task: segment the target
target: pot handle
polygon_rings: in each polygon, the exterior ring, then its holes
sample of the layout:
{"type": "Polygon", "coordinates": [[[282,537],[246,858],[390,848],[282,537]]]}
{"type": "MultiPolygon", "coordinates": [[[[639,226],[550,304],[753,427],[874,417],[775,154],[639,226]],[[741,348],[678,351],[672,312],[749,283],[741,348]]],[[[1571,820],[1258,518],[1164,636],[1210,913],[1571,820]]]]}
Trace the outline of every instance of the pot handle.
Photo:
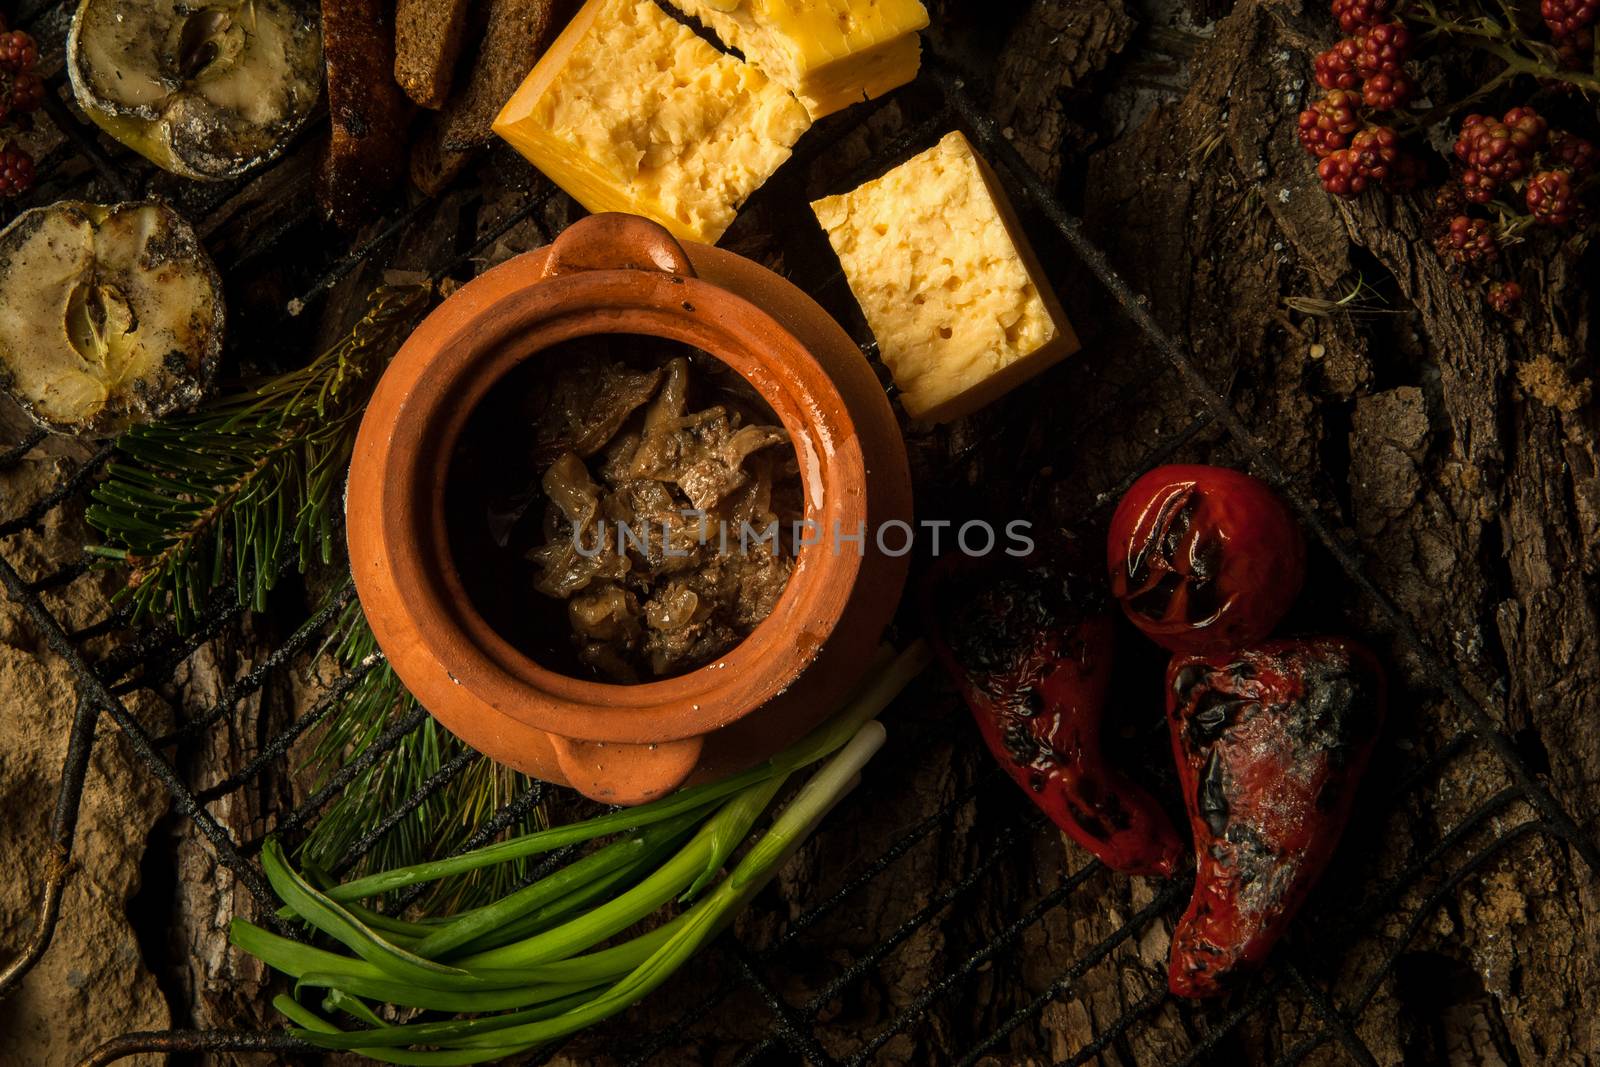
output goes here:
{"type": "Polygon", "coordinates": [[[635,805],[659,798],[680,785],[697,766],[703,745],[703,737],[697,736],[676,741],[642,744],[584,741],[552,733],[548,735],[561,770],[571,786],[592,799],[606,804],[635,805]]]}
{"type": "Polygon", "coordinates": [[[552,243],[543,273],[545,278],[585,271],[618,269],[653,270],[692,278],[696,273],[680,243],[665,227],[644,217],[618,212],[608,212],[590,216],[571,225],[552,243]]]}

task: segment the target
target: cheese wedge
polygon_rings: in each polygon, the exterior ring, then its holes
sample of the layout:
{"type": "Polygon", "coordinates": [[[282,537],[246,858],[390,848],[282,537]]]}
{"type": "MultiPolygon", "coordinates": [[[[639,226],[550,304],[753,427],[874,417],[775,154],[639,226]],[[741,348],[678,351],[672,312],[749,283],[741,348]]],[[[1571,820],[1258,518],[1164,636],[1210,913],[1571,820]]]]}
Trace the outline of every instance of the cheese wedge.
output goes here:
{"type": "Polygon", "coordinates": [[[921,61],[918,31],[930,24],[928,14],[919,0],[670,0],[679,10],[700,20],[729,47],[738,50],[751,63],[796,94],[814,120],[868,98],[876,97],[915,78],[921,61]]]}
{"type": "Polygon", "coordinates": [[[845,276],[878,343],[880,356],[891,372],[906,410],[913,418],[944,421],[970,413],[1078,349],[1077,340],[993,172],[960,132],[952,132],[930,149],[848,193],[819,200],[811,204],[843,266],[845,276]]]}
{"type": "Polygon", "coordinates": [[[647,0],[588,0],[502,109],[492,128],[590,211],[624,211],[651,217],[683,239],[715,243],[735,218],[738,208],[790,156],[792,145],[811,124],[804,108],[787,90],[738,58],[724,55],[647,0]]]}

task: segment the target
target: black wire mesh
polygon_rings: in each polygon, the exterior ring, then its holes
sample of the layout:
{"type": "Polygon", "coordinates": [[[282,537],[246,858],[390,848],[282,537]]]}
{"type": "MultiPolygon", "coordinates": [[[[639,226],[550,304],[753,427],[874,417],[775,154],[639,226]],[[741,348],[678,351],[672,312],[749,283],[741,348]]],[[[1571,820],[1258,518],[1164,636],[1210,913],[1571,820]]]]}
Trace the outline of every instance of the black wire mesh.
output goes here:
{"type": "MultiPolygon", "coordinates": [[[[1167,363],[1200,408],[1193,421],[1112,480],[1101,501],[1112,502],[1139,473],[1207,435],[1219,433],[1294,506],[1306,528],[1462,717],[1464,729],[1395,777],[1388,793],[1372,784],[1356,818],[1371,823],[1428,792],[1448,766],[1486,749],[1504,766],[1513,786],[1486,796],[1392,877],[1373,886],[1347,879],[1337,903],[1326,893],[1315,929],[1300,931],[1267,971],[1220,1009],[1197,1014],[1181,1064],[1210,1062],[1246,1022],[1292,1000],[1317,1020],[1315,1032],[1277,1053],[1275,1063],[1296,1064],[1330,1043],[1357,1063],[1377,1062],[1356,1027],[1407,948],[1463,885],[1541,835],[1572,849],[1591,873],[1600,871],[1600,851],[1519,755],[1513,743],[1364,568],[1362,561],[1325,518],[1331,513],[1286,474],[1262,441],[1151,314],[954,75],[930,58],[906,108],[921,118],[838,185],[843,189],[932,143],[952,123],[964,128],[1031,210],[1050,224],[1167,363]],[[1331,988],[1328,969],[1360,938],[1381,940],[1387,950],[1362,983],[1331,988]]],[[[711,975],[672,1022],[639,1036],[619,1026],[601,1035],[603,1052],[631,1065],[695,1062],[697,1045],[722,1009],[760,1013],[759,1035],[735,1050],[734,1063],[868,1064],[885,1058],[894,1039],[916,1029],[996,962],[1016,953],[1026,936],[1076,895],[1092,892],[1103,871],[1089,862],[1027,899],[1008,902],[1009,923],[949,948],[953,964],[870,1029],[829,1026],[822,1017],[882,973],[902,966],[901,955],[920,932],[989,892],[994,871],[1052,831],[1000,775],[992,770],[958,791],[935,812],[907,813],[903,828],[869,861],[846,873],[820,898],[793,900],[783,931],[759,947],[730,932],[709,951],[711,975]],[[809,995],[794,997],[779,979],[799,957],[813,967],[828,921],[849,910],[864,892],[905,876],[906,859],[958,820],[983,819],[985,846],[946,884],[924,887],[920,903],[909,894],[898,926],[839,966],[809,995]]],[[[11,989],[47,949],[56,925],[97,718],[108,715],[127,738],[137,759],[260,905],[257,917],[293,935],[274,915],[274,899],[254,858],[263,839],[238,839],[207,808],[283,768],[294,743],[321,722],[373,661],[329,682],[306,710],[236,767],[219,768],[215,783],[197,790],[173,764],[176,747],[206,734],[321,641],[353,591],[348,586],[207,706],[185,709],[172,732],[153,738],[127,708],[130,694],[159,687],[201,646],[240,624],[245,612],[231,595],[218,595],[188,636],[160,626],[130,634],[125,611],[109,606],[103,619],[69,632],[44,599],[84,578],[88,559],[27,579],[16,569],[16,545],[58,510],[78,507],[111,452],[106,447],[71,467],[52,490],[14,514],[0,513],[0,583],[76,679],[79,697],[39,878],[38,923],[0,976],[0,996],[11,989]],[[121,638],[109,652],[89,648],[107,634],[121,638]]],[[[953,1063],[1005,1062],[1012,1039],[1127,944],[1177,912],[1185,893],[1180,879],[1168,883],[1029,997],[947,1056],[953,1063]]],[[[305,1047],[276,1032],[172,1031],[112,1037],[85,1064],[104,1064],[141,1051],[293,1052],[305,1047]]],[[[1120,1016],[1097,1026],[1093,1039],[1057,1057],[1063,1065],[1111,1059],[1172,1000],[1159,976],[1147,976],[1149,986],[1120,1016]]],[[[434,201],[423,199],[398,214],[364,243],[331,261],[286,310],[293,317],[362,266],[382,257],[434,201]]],[[[62,152],[88,162],[50,192],[60,196],[95,173],[119,195],[131,190],[123,164],[52,94],[48,111],[68,138],[62,152]]],[[[423,720],[419,710],[396,721],[370,748],[292,810],[275,813],[275,832],[302,830],[371,761],[397,744],[423,720]]],[[[436,278],[455,272],[561,193],[539,183],[518,207],[469,243],[436,278]]],[[[389,829],[471,763],[467,755],[449,762],[346,855],[345,866],[356,863],[389,829]]],[[[806,168],[872,117],[882,100],[809,137],[775,184],[806,168]]],[[[537,783],[497,810],[465,847],[489,841],[540,802],[547,790],[537,783]]],[[[910,732],[885,757],[913,767],[939,735],[910,732]]],[[[36,432],[0,453],[0,470],[17,465],[44,437],[36,432]]],[[[852,324],[869,357],[875,350],[858,321],[852,324]]],[[[1125,410],[1139,401],[1130,389],[1115,405],[1125,410]]],[[[230,195],[223,189],[205,197],[213,208],[230,195]]],[[[1340,861],[1360,866],[1348,842],[1340,861]]],[[[46,173],[70,169],[53,156],[46,173]]],[[[840,284],[837,275],[812,288],[840,284]]]]}

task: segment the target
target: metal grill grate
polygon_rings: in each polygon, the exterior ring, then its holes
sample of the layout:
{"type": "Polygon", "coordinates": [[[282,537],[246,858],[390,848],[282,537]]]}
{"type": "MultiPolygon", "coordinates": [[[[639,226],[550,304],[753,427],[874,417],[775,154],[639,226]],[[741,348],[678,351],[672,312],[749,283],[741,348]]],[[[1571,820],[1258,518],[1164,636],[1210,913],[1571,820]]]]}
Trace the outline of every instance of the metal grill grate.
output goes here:
{"type": "MultiPolygon", "coordinates": [[[[1276,955],[1274,964],[1222,1009],[1196,1010],[1192,1045],[1178,1063],[1209,1062],[1251,1017],[1291,1003],[1317,1021],[1316,1031],[1280,1053],[1277,1063],[1294,1064],[1331,1042],[1357,1063],[1377,1062],[1356,1027],[1410,943],[1464,884],[1541,834],[1565,843],[1592,872],[1600,872],[1600,851],[1519,756],[1510,739],[1364,569],[1361,560],[1324,517],[1335,513],[1307,495],[1153,316],[952,73],[931,57],[918,84],[897,94],[920,120],[861,167],[856,179],[875,173],[933,142],[952,123],[963,127],[1035,214],[1050,223],[1185,385],[1201,412],[1100,497],[1108,505],[1138,473],[1208,434],[1219,434],[1293,505],[1307,529],[1463,718],[1460,733],[1384,786],[1372,782],[1356,818],[1374,822],[1412,798],[1427,802],[1439,772],[1471,753],[1486,749],[1503,763],[1515,785],[1487,796],[1388,881],[1371,886],[1348,842],[1325,898],[1341,900],[1276,955]],[[1356,938],[1384,938],[1383,963],[1357,987],[1330,991],[1322,976],[1356,938]]],[[[640,1038],[619,1024],[601,1035],[602,1050],[631,1065],[695,1062],[708,1020],[737,998],[738,1010],[763,1012],[757,1037],[735,1051],[738,1065],[805,1061],[821,1065],[875,1063],[895,1037],[914,1030],[994,962],[1017,952],[1024,937],[1075,895],[1090,892],[1101,869],[1091,862],[1029,900],[1011,903],[1009,924],[947,947],[955,964],[871,1030],[851,1032],[822,1020],[830,1004],[857,995],[864,983],[898,965],[898,954],[919,931],[991,891],[994,869],[1051,831],[999,772],[990,770],[931,813],[917,813],[874,859],[846,872],[826,897],[790,901],[796,914],[760,949],[729,932],[696,965],[708,977],[673,1023],[640,1038]],[[866,891],[902,875],[908,855],[959,820],[981,820],[984,848],[947,884],[925,887],[924,903],[907,903],[901,924],[801,999],[786,995],[772,977],[803,958],[809,967],[828,948],[821,928],[866,891]]],[[[230,596],[219,597],[187,637],[160,626],[129,636],[120,610],[73,632],[51,614],[42,595],[82,579],[87,559],[30,581],[16,569],[18,538],[39,528],[56,509],[77,507],[110,454],[103,448],[66,474],[53,491],[15,515],[0,514],[0,583],[76,678],[79,696],[40,878],[39,922],[0,979],[3,994],[43,955],[55,929],[96,722],[106,714],[126,736],[136,757],[261,905],[258,916],[288,934],[255,857],[262,839],[237,840],[207,809],[283,765],[291,745],[320,722],[361,671],[333,680],[295,721],[212,785],[197,792],[174,765],[175,746],[210,731],[319,641],[353,591],[348,586],[210,706],[183,709],[181,724],[167,736],[152,737],[128,711],[126,697],[161,684],[204,643],[240,624],[244,611],[230,596]],[[109,634],[124,637],[108,654],[92,655],[87,642],[109,634]]],[[[948,1053],[952,1063],[1005,1062],[1011,1039],[1121,947],[1182,906],[1182,879],[1171,882],[1008,1015],[948,1053]]],[[[85,1063],[103,1064],[140,1051],[292,1051],[306,1048],[281,1033],[174,1032],[117,1036],[85,1063]]],[[[1059,1062],[1076,1065],[1112,1056],[1170,1002],[1163,985],[1152,989],[1059,1062]]],[[[293,810],[276,813],[277,832],[302,831],[360,770],[421,723],[421,711],[396,721],[371,748],[293,810]]],[[[357,268],[384,255],[429,204],[426,200],[394,218],[368,242],[328,264],[297,303],[309,304],[357,268]]],[[[78,156],[119,193],[130,183],[92,134],[51,96],[50,114],[68,136],[61,154],[78,156]]],[[[786,173],[801,172],[871,118],[882,102],[860,107],[805,142],[786,173]]],[[[453,272],[561,194],[543,185],[438,274],[453,272]]],[[[345,858],[353,864],[394,824],[471,763],[470,754],[450,762],[345,858]]],[[[899,732],[887,758],[915,767],[925,746],[949,737],[969,744],[961,721],[932,730],[899,732]]],[[[541,801],[546,788],[537,784],[503,806],[468,845],[487,841],[541,801]]],[[[0,468],[12,467],[40,442],[41,432],[0,453],[0,468]]],[[[65,167],[56,157],[45,162],[47,175],[65,167]]]]}

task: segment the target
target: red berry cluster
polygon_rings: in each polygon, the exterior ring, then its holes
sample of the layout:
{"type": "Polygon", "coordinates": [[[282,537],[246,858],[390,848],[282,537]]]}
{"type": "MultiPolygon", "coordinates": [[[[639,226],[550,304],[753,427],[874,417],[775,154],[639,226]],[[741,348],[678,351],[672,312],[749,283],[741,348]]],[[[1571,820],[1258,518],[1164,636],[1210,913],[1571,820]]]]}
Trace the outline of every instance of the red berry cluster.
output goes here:
{"type": "Polygon", "coordinates": [[[1449,220],[1445,228],[1435,239],[1435,247],[1441,254],[1452,260],[1459,266],[1466,269],[1483,269],[1499,255],[1499,243],[1492,227],[1486,220],[1471,218],[1465,215],[1457,215],[1449,220]]]}
{"type": "Polygon", "coordinates": [[[1558,130],[1550,134],[1547,142],[1546,163],[1571,170],[1576,176],[1583,177],[1592,172],[1600,159],[1600,155],[1590,141],[1569,132],[1558,130]]]}
{"type": "MultiPolygon", "coordinates": [[[[10,31],[0,20],[0,122],[8,121],[25,126],[30,120],[29,115],[43,103],[44,85],[36,71],[38,48],[32,37],[24,31],[10,31]]],[[[34,179],[33,158],[13,141],[8,141],[0,151],[0,196],[17,196],[32,187],[34,179]]]]}
{"type": "Polygon", "coordinates": [[[1332,13],[1345,33],[1354,34],[1366,27],[1386,21],[1394,5],[1394,0],[1332,0],[1332,13]]]}
{"type": "Polygon", "coordinates": [[[1521,287],[1516,282],[1506,281],[1495,281],[1488,286],[1486,296],[1487,302],[1497,312],[1503,315],[1515,317],[1519,310],[1522,297],[1521,287]]]}
{"type": "Polygon", "coordinates": [[[1298,133],[1301,144],[1310,153],[1319,159],[1348,146],[1351,137],[1362,127],[1359,111],[1362,102],[1357,94],[1348,90],[1334,90],[1302,112],[1298,121],[1298,133]]]}
{"type": "Polygon", "coordinates": [[[1411,188],[1422,178],[1421,162],[1404,152],[1392,127],[1363,120],[1362,110],[1391,111],[1404,106],[1416,95],[1416,84],[1404,68],[1414,43],[1406,24],[1390,17],[1393,0],[1331,0],[1334,15],[1348,36],[1314,59],[1314,76],[1328,94],[1300,113],[1297,132],[1305,150],[1319,159],[1318,173],[1326,190],[1338,196],[1353,197],[1375,182],[1393,189],[1411,188]]]}
{"type": "Polygon", "coordinates": [[[1477,114],[1470,114],[1463,120],[1459,136],[1454,146],[1454,154],[1464,167],[1459,180],[1467,198],[1476,203],[1488,203],[1501,185],[1522,177],[1531,165],[1534,155],[1545,143],[1548,125],[1531,108],[1519,107],[1507,112],[1503,121],[1477,114]]]}
{"type": "Polygon", "coordinates": [[[8,145],[0,149],[0,196],[8,197],[19,195],[32,187],[34,179],[34,165],[32,157],[24,150],[14,145],[8,145]]]}
{"type": "Polygon", "coordinates": [[[1600,0],[1539,0],[1539,11],[1558,47],[1569,43],[1581,53],[1587,53],[1588,49],[1584,38],[1589,37],[1589,27],[1595,25],[1595,14],[1600,14],[1600,0]]]}
{"type": "MultiPolygon", "coordinates": [[[[1453,148],[1455,177],[1438,190],[1427,219],[1432,242],[1463,279],[1485,285],[1485,297],[1496,311],[1515,316],[1522,295],[1518,284],[1503,278],[1502,246],[1511,247],[1531,225],[1551,229],[1588,227],[1593,219],[1583,200],[1600,180],[1600,152],[1590,140],[1566,130],[1554,129],[1534,107],[1516,106],[1499,116],[1470,114],[1461,123],[1453,148]],[[1494,203],[1492,218],[1477,217],[1475,206],[1494,203]]],[[[1345,36],[1313,60],[1314,79],[1326,93],[1300,113],[1297,130],[1300,143],[1316,160],[1318,177],[1329,194],[1351,198],[1379,185],[1394,192],[1421,186],[1430,167],[1424,158],[1407,151],[1396,131],[1422,123],[1398,121],[1383,113],[1407,108],[1419,91],[1409,68],[1417,38],[1397,13],[1401,0],[1330,0],[1332,13],[1345,36]]],[[[1600,19],[1600,0],[1540,0],[1542,15],[1562,56],[1581,56],[1586,67],[1600,19]]],[[[1560,77],[1543,45],[1532,47],[1535,78],[1541,65],[1547,81],[1559,87],[1560,77]]],[[[1445,21],[1435,23],[1443,32],[1478,33],[1445,21]]],[[[1521,36],[1514,25],[1506,33],[1521,36]]]]}
{"type": "Polygon", "coordinates": [[[1547,122],[1530,107],[1515,107],[1500,120],[1475,114],[1465,117],[1453,151],[1463,167],[1458,180],[1464,197],[1475,203],[1487,203],[1505,187],[1516,191],[1520,178],[1528,177],[1521,194],[1534,221],[1554,226],[1566,226],[1583,215],[1574,180],[1583,178],[1595,168],[1598,153],[1591,142],[1565,130],[1550,131],[1547,122]]]}
{"type": "Polygon", "coordinates": [[[1572,222],[1578,215],[1580,208],[1577,197],[1572,186],[1572,173],[1566,170],[1540,171],[1530,179],[1525,192],[1525,200],[1530,213],[1536,221],[1555,226],[1564,226],[1572,222]]]}
{"type": "Polygon", "coordinates": [[[1336,150],[1325,156],[1318,165],[1318,173],[1326,189],[1335,195],[1352,196],[1359,194],[1372,182],[1380,182],[1393,189],[1408,189],[1415,185],[1420,176],[1415,158],[1401,151],[1398,136],[1392,128],[1385,126],[1369,126],[1354,135],[1348,148],[1336,150]]]}

